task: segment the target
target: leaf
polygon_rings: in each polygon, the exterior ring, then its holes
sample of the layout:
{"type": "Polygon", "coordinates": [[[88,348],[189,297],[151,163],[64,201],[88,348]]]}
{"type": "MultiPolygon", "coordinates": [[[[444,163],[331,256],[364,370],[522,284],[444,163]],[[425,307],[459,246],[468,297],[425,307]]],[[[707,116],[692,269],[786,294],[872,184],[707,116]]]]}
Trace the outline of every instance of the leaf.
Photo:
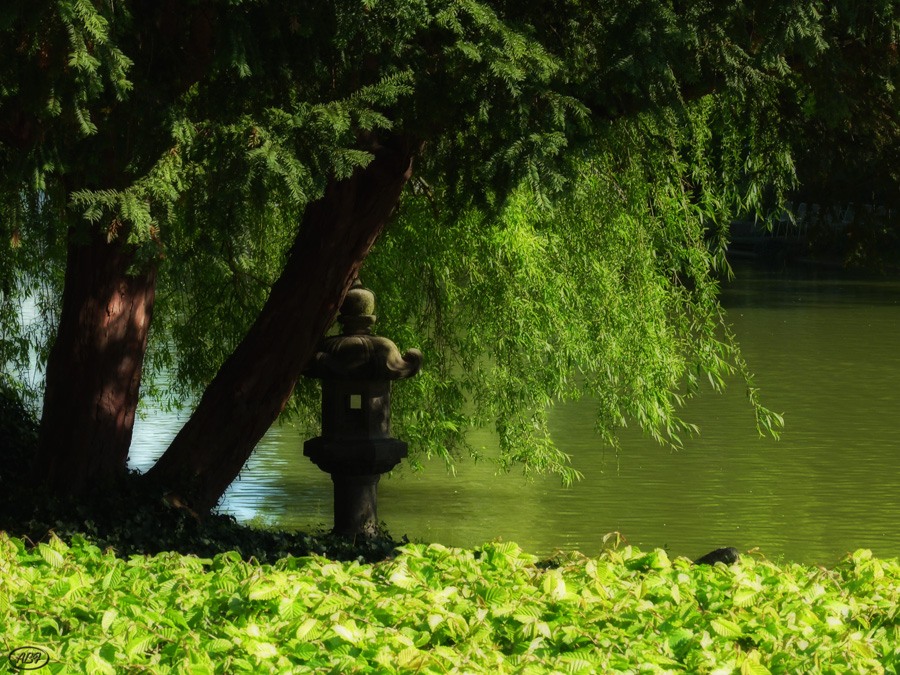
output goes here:
{"type": "Polygon", "coordinates": [[[760,594],[759,590],[743,587],[736,591],[733,597],[733,602],[735,606],[743,608],[752,605],[755,599],[760,594]]]}
{"type": "Polygon", "coordinates": [[[868,549],[858,549],[854,551],[851,557],[852,560],[857,563],[869,560],[872,558],[872,551],[868,549]]]}
{"type": "Polygon", "coordinates": [[[268,642],[257,642],[253,641],[247,647],[247,651],[253,655],[258,657],[261,659],[275,659],[278,655],[277,647],[273,644],[268,642]]]}
{"type": "Polygon", "coordinates": [[[218,578],[211,584],[214,589],[222,591],[228,594],[233,594],[238,587],[238,582],[230,577],[222,576],[218,578]]]}
{"type": "Polygon", "coordinates": [[[406,669],[419,670],[427,660],[427,654],[425,654],[415,647],[410,647],[401,651],[397,656],[397,663],[406,669]]]}
{"type": "Polygon", "coordinates": [[[490,586],[484,590],[482,597],[488,605],[498,605],[507,602],[509,598],[509,594],[506,589],[495,586],[490,586]]]}
{"type": "Polygon", "coordinates": [[[163,617],[165,623],[175,628],[179,628],[187,630],[191,630],[183,613],[170,608],[166,610],[163,617]]]}
{"type": "Polygon", "coordinates": [[[714,632],[723,637],[739,637],[743,635],[743,629],[736,623],[727,619],[721,618],[719,619],[713,619],[710,624],[714,632]]]}
{"type": "Polygon", "coordinates": [[[743,663],[740,670],[741,675],[772,675],[771,671],[765,666],[754,659],[748,658],[743,663]]]}
{"type": "Polygon", "coordinates": [[[416,587],[416,581],[403,570],[399,570],[390,575],[389,582],[404,589],[409,590],[416,587]]]}
{"type": "Polygon", "coordinates": [[[551,570],[546,574],[542,584],[543,591],[550,596],[552,600],[558,601],[564,598],[567,592],[566,583],[562,576],[558,570],[551,570]]]}
{"type": "Polygon", "coordinates": [[[70,580],[71,588],[62,596],[67,600],[75,600],[83,597],[88,594],[88,587],[81,584],[81,580],[76,577],[70,577],[71,581],[70,580]]]}
{"type": "Polygon", "coordinates": [[[265,582],[257,582],[249,586],[247,590],[247,597],[251,600],[269,600],[281,595],[281,590],[277,587],[265,582]]]}
{"type": "Polygon", "coordinates": [[[803,592],[803,598],[807,603],[812,604],[816,600],[826,594],[825,588],[820,584],[813,584],[803,592]]]}
{"type": "Polygon", "coordinates": [[[116,675],[115,670],[111,664],[97,654],[90,654],[85,661],[85,668],[88,674],[89,675],[116,675]]]}
{"type": "Polygon", "coordinates": [[[669,588],[673,601],[677,605],[681,605],[681,595],[679,586],[677,582],[673,582],[669,588]]]}
{"type": "Polygon", "coordinates": [[[685,628],[679,628],[668,635],[668,642],[673,651],[677,651],[680,646],[689,641],[695,636],[692,630],[685,628]]]}
{"type": "Polygon", "coordinates": [[[540,619],[543,613],[540,607],[535,605],[527,605],[517,608],[513,616],[514,619],[524,624],[533,623],[540,619]]]}
{"type": "Polygon", "coordinates": [[[129,658],[133,658],[137,655],[146,651],[151,645],[155,644],[156,636],[152,635],[145,635],[133,638],[126,646],[126,652],[129,658]]]}
{"type": "Polygon", "coordinates": [[[279,604],[279,615],[282,619],[291,620],[298,619],[308,613],[308,609],[304,603],[288,598],[283,598],[279,604]]]}
{"type": "Polygon", "coordinates": [[[513,557],[517,556],[521,551],[517,544],[513,542],[495,542],[490,546],[496,552],[503,555],[513,557]]]}
{"type": "Polygon", "coordinates": [[[61,539],[54,533],[51,537],[49,541],[49,547],[61,553],[64,553],[69,550],[69,546],[61,539]]]}
{"type": "Polygon", "coordinates": [[[38,544],[39,553],[41,556],[51,567],[56,568],[62,567],[64,563],[64,559],[61,553],[43,543],[38,544]]]}
{"type": "Polygon", "coordinates": [[[336,624],[331,627],[335,633],[345,640],[354,644],[358,642],[359,637],[356,632],[341,624],[336,624]]]}
{"type": "Polygon", "coordinates": [[[865,658],[872,659],[876,658],[876,653],[869,644],[856,637],[859,634],[854,634],[851,638],[849,642],[851,649],[865,658]]]}
{"type": "Polygon", "coordinates": [[[661,549],[657,549],[649,554],[648,559],[649,568],[659,570],[671,568],[671,563],[665,550],[661,549]]]}
{"type": "Polygon", "coordinates": [[[108,632],[109,628],[117,617],[118,615],[118,611],[112,608],[105,611],[102,617],[101,622],[101,627],[104,633],[108,632]]]}
{"type": "Polygon", "coordinates": [[[295,635],[298,640],[305,640],[308,634],[317,626],[318,622],[316,618],[308,618],[298,627],[295,635]]]}
{"type": "Polygon", "coordinates": [[[164,582],[157,587],[157,592],[162,594],[166,594],[171,593],[174,588],[179,584],[179,579],[173,578],[164,582]]]}
{"type": "Polygon", "coordinates": [[[208,664],[202,663],[191,663],[185,672],[189,675],[214,675],[214,668],[208,664]]]}
{"type": "Polygon", "coordinates": [[[217,638],[205,644],[204,649],[209,652],[217,653],[231,650],[234,645],[231,641],[223,638],[217,638]]]}
{"type": "Polygon", "coordinates": [[[101,583],[101,587],[103,590],[107,590],[111,587],[118,586],[121,580],[122,570],[121,566],[118,564],[114,564],[110,570],[104,577],[101,583]]]}
{"type": "Polygon", "coordinates": [[[570,675],[587,675],[598,672],[592,663],[582,659],[572,658],[570,659],[566,659],[563,666],[563,670],[570,675]]]}
{"type": "Polygon", "coordinates": [[[345,606],[344,600],[338,595],[327,595],[322,601],[314,610],[314,613],[319,616],[330,615],[345,606]]]}

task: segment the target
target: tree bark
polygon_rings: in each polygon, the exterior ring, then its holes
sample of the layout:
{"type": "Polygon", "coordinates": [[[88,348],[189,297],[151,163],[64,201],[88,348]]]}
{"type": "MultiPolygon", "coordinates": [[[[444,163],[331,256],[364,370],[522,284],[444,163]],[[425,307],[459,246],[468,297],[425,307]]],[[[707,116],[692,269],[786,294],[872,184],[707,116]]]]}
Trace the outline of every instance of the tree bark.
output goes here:
{"type": "Polygon", "coordinates": [[[345,180],[330,180],[323,197],[307,207],[286,264],[256,322],[204,392],[197,409],[145,478],[167,492],[178,495],[201,515],[213,508],[238,474],[259,441],[284,408],[304,367],[314,354],[321,339],[336,317],[341,302],[373,243],[389,219],[412,172],[412,158],[418,148],[411,138],[397,137],[386,147],[373,142],[374,160],[345,180]]]}
{"type": "Polygon", "coordinates": [[[127,275],[134,260],[131,247],[119,240],[108,242],[105,234],[94,234],[87,244],[69,243],[67,264],[59,329],[47,363],[45,395],[34,471],[36,480],[58,495],[81,496],[94,489],[110,489],[125,472],[155,296],[156,269],[154,264],[136,275],[127,275]]]}

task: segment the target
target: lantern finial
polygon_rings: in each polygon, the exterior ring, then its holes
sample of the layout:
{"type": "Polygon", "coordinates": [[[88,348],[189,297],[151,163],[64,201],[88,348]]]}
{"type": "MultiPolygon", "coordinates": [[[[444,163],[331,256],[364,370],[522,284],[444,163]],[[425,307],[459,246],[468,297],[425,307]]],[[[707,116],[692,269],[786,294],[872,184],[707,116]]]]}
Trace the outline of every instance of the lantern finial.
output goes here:
{"type": "Polygon", "coordinates": [[[366,335],[371,334],[371,328],[377,318],[374,314],[375,302],[375,297],[372,291],[364,287],[357,276],[348,292],[340,308],[340,314],[337,319],[343,326],[342,335],[366,335]]]}

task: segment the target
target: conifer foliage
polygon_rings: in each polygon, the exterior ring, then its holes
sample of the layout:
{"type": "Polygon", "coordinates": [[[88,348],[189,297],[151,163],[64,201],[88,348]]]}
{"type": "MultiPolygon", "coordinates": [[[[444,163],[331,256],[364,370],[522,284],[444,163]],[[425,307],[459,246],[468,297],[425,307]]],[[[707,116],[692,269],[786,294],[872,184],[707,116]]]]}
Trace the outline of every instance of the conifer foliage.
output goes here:
{"type": "Polygon", "coordinates": [[[340,0],[333,2],[222,0],[7,0],[0,9],[0,353],[3,378],[35,400],[44,388],[38,459],[43,483],[57,494],[75,494],[120,480],[141,391],[196,408],[188,423],[148,476],[166,490],[179,492],[200,511],[213,507],[270,424],[283,412],[315,418],[314,386],[298,379],[373,245],[364,280],[379,293],[380,328],[404,345],[424,347],[429,363],[420,377],[398,388],[397,418],[416,458],[437,453],[452,461],[469,425],[493,426],[501,434],[501,466],[576,475],[546,434],[545,404],[588,393],[598,400],[598,428],[607,440],[629,418],[664,442],[677,444],[694,427],[677,416],[678,403],[704,379],[718,389],[729,372],[743,373],[761,431],[777,428],[779,417],[762,407],[715,297],[730,218],[750,210],[765,216],[798,181],[796,157],[808,158],[819,131],[846,142],[855,159],[882,163],[887,186],[896,185],[898,7],[892,1],[744,3],[601,0],[559,3],[458,0],[340,0]],[[38,322],[26,325],[18,308],[27,297],[40,309],[38,322]],[[32,352],[46,377],[27,377],[32,352]],[[165,387],[155,379],[164,368],[173,376],[165,387]]]}

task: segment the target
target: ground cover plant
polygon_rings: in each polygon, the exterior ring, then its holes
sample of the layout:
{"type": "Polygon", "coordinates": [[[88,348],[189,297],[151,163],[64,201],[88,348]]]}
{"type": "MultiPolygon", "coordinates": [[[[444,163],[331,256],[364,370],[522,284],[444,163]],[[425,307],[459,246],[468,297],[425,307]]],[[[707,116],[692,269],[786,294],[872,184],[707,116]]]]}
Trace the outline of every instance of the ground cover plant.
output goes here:
{"type": "Polygon", "coordinates": [[[737,565],[695,566],[683,558],[670,561],[663,550],[644,553],[634,547],[612,548],[594,559],[567,553],[545,565],[510,542],[494,542],[473,550],[451,549],[438,544],[406,544],[393,559],[374,564],[340,563],[319,556],[283,558],[271,566],[242,560],[234,551],[205,559],[172,553],[123,559],[76,535],[68,545],[56,537],[34,547],[0,533],[0,635],[7,651],[24,646],[40,647],[51,659],[43,672],[56,673],[532,673],[694,673],[756,675],[787,673],[897,673],[900,666],[900,567],[895,560],[878,560],[865,550],[850,555],[834,569],[771,562],[745,554],[737,565]]]}

